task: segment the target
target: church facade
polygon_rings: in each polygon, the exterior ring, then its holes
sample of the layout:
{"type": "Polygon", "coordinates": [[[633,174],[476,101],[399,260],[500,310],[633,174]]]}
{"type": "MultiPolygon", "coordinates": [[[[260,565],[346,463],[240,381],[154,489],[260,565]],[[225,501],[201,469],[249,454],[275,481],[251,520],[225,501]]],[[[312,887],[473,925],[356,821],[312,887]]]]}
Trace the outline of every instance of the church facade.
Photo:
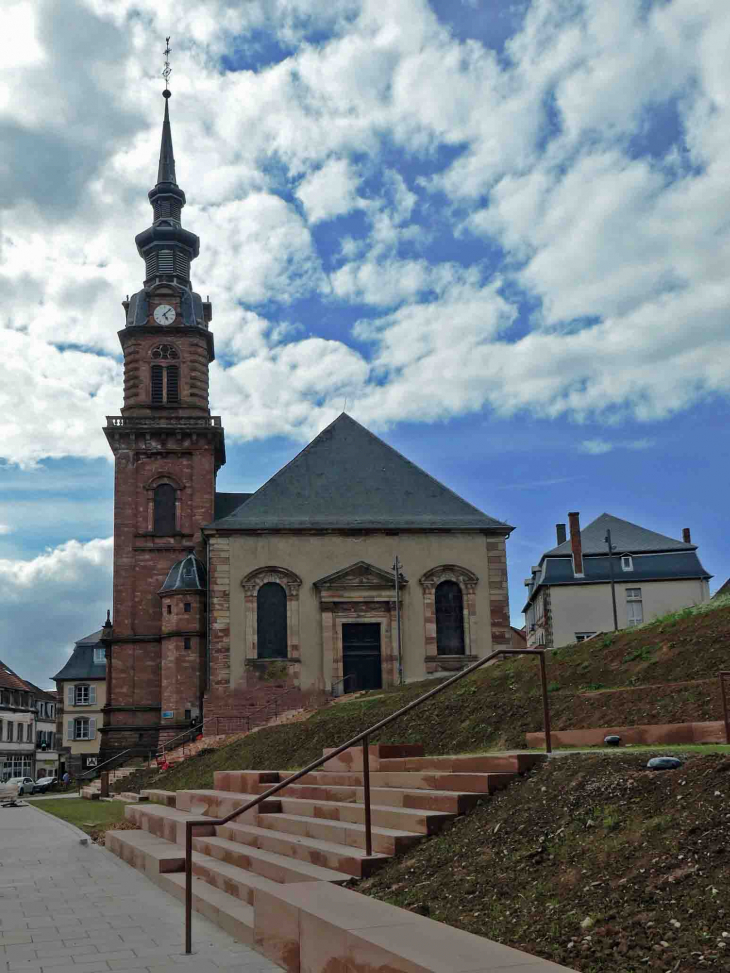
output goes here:
{"type": "Polygon", "coordinates": [[[198,236],[181,226],[186,193],[177,185],[167,91],[157,183],[149,194],[154,222],[135,239],[146,270],[142,289],[124,302],[125,324],[119,335],[124,357],[124,400],[120,415],[108,417],[105,432],[115,460],[113,620],[101,634],[107,650],[107,696],[102,734],[102,759],[129,747],[151,748],[177,735],[203,716],[235,716],[252,700],[284,687],[295,695],[384,687],[453,671],[511,643],[505,545],[512,528],[470,505],[344,413],[253,495],[216,492],[216,475],[226,460],[222,419],[209,413],[208,372],[214,357],[211,304],[191,289],[190,266],[200,250],[198,236]]]}

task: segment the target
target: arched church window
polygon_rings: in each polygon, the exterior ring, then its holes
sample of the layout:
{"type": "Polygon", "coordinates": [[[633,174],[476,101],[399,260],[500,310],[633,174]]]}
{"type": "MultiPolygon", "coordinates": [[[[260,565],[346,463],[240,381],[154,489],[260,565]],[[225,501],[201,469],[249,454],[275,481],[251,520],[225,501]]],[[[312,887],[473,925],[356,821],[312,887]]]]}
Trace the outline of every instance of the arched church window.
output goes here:
{"type": "Polygon", "coordinates": [[[437,585],[435,591],[435,602],[437,651],[437,655],[455,655],[464,654],[465,648],[463,606],[463,598],[461,588],[458,583],[452,580],[444,580],[437,585]]]}
{"type": "Polygon", "coordinates": [[[151,404],[179,404],[179,367],[175,365],[164,366],[159,364],[152,364],[151,369],[151,404]]]}
{"type": "Polygon", "coordinates": [[[257,654],[259,659],[268,659],[287,658],[287,596],[284,587],[276,582],[267,582],[258,589],[257,596],[257,654]]]}
{"type": "Polygon", "coordinates": [[[176,533],[176,490],[171,484],[161,484],[154,488],[154,533],[158,535],[170,535],[176,533]]]}

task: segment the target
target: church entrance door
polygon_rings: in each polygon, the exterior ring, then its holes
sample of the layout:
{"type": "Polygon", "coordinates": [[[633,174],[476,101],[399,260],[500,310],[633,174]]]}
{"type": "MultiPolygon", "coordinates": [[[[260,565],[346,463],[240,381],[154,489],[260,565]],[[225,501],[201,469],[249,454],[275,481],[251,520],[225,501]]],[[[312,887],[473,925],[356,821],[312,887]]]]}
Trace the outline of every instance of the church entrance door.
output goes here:
{"type": "Polygon", "coordinates": [[[343,657],[343,675],[345,677],[344,692],[368,689],[377,689],[382,687],[380,623],[347,623],[342,625],[343,657]]]}

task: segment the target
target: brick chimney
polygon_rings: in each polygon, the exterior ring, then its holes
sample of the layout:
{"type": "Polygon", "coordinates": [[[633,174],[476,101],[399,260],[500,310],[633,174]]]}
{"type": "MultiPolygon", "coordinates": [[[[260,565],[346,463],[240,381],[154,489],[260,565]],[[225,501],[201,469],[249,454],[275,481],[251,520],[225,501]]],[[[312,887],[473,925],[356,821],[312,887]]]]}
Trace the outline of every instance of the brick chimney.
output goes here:
{"type": "Polygon", "coordinates": [[[682,532],[683,542],[688,544],[692,544],[691,537],[690,528],[684,527],[682,532]]]}
{"type": "Polygon", "coordinates": [[[566,525],[561,523],[555,525],[556,527],[557,544],[560,545],[566,541],[566,525]]]}
{"type": "Polygon", "coordinates": [[[582,545],[579,516],[579,512],[568,512],[574,574],[581,577],[584,573],[583,568],[582,545]]]}

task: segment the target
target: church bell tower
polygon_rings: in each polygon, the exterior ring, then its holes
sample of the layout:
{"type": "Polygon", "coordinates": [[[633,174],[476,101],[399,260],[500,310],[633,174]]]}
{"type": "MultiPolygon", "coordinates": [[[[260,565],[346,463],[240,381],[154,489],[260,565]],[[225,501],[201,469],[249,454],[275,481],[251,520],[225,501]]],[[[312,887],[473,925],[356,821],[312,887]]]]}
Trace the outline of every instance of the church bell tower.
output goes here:
{"type": "Polygon", "coordinates": [[[199,253],[199,237],[182,226],[181,215],[187,198],[177,183],[169,111],[170,90],[166,90],[157,184],[148,194],[153,212],[152,225],[136,236],[137,250],[145,265],[144,287],[124,302],[125,327],[118,333],[124,357],[124,397],[121,415],[108,417],[105,432],[115,459],[113,629],[107,632],[107,698],[102,736],[102,760],[126,748],[152,749],[181,732],[201,711],[206,679],[206,632],[204,547],[200,528],[214,519],[216,473],[225,462],[224,434],[220,418],[209,413],[209,366],[214,358],[211,304],[191,289],[190,266],[199,253]]]}

